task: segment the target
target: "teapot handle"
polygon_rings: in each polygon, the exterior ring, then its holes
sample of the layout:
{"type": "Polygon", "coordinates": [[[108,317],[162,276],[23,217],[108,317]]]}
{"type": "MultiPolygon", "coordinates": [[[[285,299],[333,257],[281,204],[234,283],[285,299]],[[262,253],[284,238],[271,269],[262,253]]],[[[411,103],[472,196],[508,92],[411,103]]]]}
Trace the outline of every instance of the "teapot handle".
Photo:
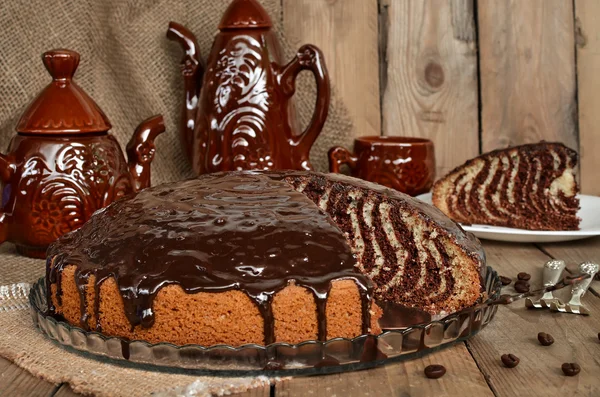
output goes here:
{"type": "Polygon", "coordinates": [[[296,78],[301,71],[306,70],[312,71],[315,78],[317,90],[317,96],[315,110],[308,126],[300,135],[292,138],[297,146],[303,146],[308,151],[320,133],[326,120],[328,114],[330,99],[330,83],[328,73],[324,61],[322,52],[314,45],[307,44],[300,47],[296,55],[282,70],[279,77],[279,82],[284,94],[290,97],[294,94],[296,78]]]}
{"type": "Polygon", "coordinates": [[[7,231],[8,225],[7,220],[7,216],[4,211],[0,211],[0,244],[4,243],[7,240],[8,236],[8,229],[7,231]]]}
{"type": "Polygon", "coordinates": [[[331,148],[328,152],[329,167],[329,171],[333,173],[340,173],[340,165],[347,164],[354,172],[358,158],[352,155],[353,154],[343,147],[339,146],[331,148]]]}

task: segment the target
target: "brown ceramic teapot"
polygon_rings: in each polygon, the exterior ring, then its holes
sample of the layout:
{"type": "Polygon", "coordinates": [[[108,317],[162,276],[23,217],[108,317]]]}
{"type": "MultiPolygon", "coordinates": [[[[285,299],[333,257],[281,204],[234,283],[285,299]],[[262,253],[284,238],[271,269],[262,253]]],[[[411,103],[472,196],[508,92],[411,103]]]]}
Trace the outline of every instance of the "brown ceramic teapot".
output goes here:
{"type": "Polygon", "coordinates": [[[30,257],[44,257],[47,246],[63,234],[79,227],[97,210],[117,199],[146,187],[150,184],[150,164],[155,153],[154,138],[165,130],[162,116],[154,116],[139,125],[127,146],[128,161],[126,161],[118,142],[108,131],[111,125],[102,110],[72,79],[79,62],[79,53],[67,50],[53,50],[43,54],[42,60],[54,80],[33,100],[17,124],[17,134],[11,141],[6,155],[0,155],[0,177],[2,184],[2,209],[0,213],[0,242],[9,241],[15,243],[19,252],[30,257]]]}
{"type": "Polygon", "coordinates": [[[263,7],[255,0],[233,0],[222,19],[207,62],[206,70],[202,67],[197,41],[193,34],[181,25],[171,22],[167,34],[168,38],[179,42],[185,50],[182,66],[185,94],[181,136],[183,145],[196,173],[201,174],[210,172],[249,169],[311,169],[308,152],[321,131],[327,116],[330,97],[330,85],[322,54],[317,47],[310,45],[302,46],[290,63],[283,64],[281,49],[272,27],[272,22],[263,7]],[[303,70],[309,70],[315,75],[317,89],[316,109],[308,126],[302,133],[298,127],[292,102],[296,77],[303,70]]]}

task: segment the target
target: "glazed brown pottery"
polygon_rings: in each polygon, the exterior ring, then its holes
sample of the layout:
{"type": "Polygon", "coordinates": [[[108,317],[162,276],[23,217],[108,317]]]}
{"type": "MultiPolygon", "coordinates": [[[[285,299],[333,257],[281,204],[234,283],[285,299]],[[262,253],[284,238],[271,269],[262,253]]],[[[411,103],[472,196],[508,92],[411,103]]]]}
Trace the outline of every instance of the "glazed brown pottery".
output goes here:
{"type": "Polygon", "coordinates": [[[342,147],[334,147],[329,150],[329,166],[330,172],[340,173],[340,166],[344,164],[348,165],[351,171],[351,175],[362,179],[381,184],[413,196],[428,192],[432,186],[435,174],[435,159],[433,143],[429,140],[419,138],[401,137],[365,136],[356,139],[354,145],[354,154],[342,147]]]}
{"type": "Polygon", "coordinates": [[[154,156],[155,148],[153,141],[164,129],[163,118],[159,116],[149,118],[138,127],[127,146],[128,161],[126,161],[118,142],[108,131],[112,127],[106,116],[98,106],[72,79],[79,62],[79,54],[73,51],[60,49],[44,53],[42,59],[53,80],[33,101],[22,116],[17,126],[17,134],[11,141],[6,155],[0,155],[0,176],[2,183],[2,211],[0,215],[0,242],[9,241],[15,243],[19,252],[30,257],[44,257],[47,246],[63,234],[79,227],[97,210],[119,198],[147,187],[150,183],[150,164],[154,156]]]}
{"type": "Polygon", "coordinates": [[[316,46],[303,45],[290,62],[283,65],[282,51],[272,28],[272,22],[263,7],[255,0],[234,0],[223,16],[205,70],[201,63],[197,40],[190,31],[177,23],[171,22],[166,37],[180,43],[185,51],[182,66],[185,92],[181,136],[183,145],[196,173],[250,169],[311,169],[309,151],[320,132],[326,120],[330,98],[330,85],[322,54],[316,46]],[[296,77],[303,70],[309,70],[315,75],[317,89],[316,109],[308,126],[303,132],[299,129],[292,103],[296,77]]]}

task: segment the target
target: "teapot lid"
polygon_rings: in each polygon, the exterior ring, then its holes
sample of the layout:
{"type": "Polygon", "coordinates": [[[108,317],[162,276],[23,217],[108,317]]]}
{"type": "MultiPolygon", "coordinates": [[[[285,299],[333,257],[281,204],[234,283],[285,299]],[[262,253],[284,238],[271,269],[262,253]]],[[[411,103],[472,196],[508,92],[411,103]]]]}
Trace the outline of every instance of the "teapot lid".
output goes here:
{"type": "Polygon", "coordinates": [[[20,133],[49,134],[68,134],[102,132],[109,131],[111,125],[106,115],[92,99],[72,80],[74,74],[79,64],[80,56],[77,52],[64,49],[56,49],[44,53],[42,59],[46,68],[54,80],[30,103],[18,123],[16,129],[20,133]]]}
{"type": "Polygon", "coordinates": [[[271,28],[272,24],[271,20],[267,12],[257,0],[233,0],[225,12],[219,25],[219,29],[223,30],[257,28],[271,28]]]}

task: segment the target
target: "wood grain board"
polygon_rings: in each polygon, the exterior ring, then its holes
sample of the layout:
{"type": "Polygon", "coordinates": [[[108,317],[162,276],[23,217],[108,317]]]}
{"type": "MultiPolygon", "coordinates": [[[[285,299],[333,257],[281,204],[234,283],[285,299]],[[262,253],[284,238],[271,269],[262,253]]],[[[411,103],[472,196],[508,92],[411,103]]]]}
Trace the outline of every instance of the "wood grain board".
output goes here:
{"type": "Polygon", "coordinates": [[[0,396],[51,396],[58,387],[35,377],[6,359],[0,357],[0,396]]]}
{"type": "Polygon", "coordinates": [[[79,396],[79,394],[75,393],[68,384],[62,384],[53,397],[72,397],[79,396]]]}
{"type": "MultiPolygon", "coordinates": [[[[600,395],[600,383],[597,376],[600,371],[600,341],[596,338],[600,328],[600,318],[597,314],[587,317],[525,309],[522,301],[498,309],[496,317],[489,326],[467,342],[409,361],[393,363],[369,370],[322,376],[298,377],[277,384],[274,389],[266,387],[235,395],[239,397],[296,396],[365,396],[426,396],[430,395],[451,396],[479,395],[484,396],[527,396],[532,395],[563,396],[567,395],[586,396],[600,395]],[[423,374],[424,367],[430,364],[442,364],[449,370],[443,378],[436,380],[427,379],[423,374]],[[577,362],[583,369],[577,377],[570,378],[563,375],[560,368],[563,362],[577,362]],[[511,352],[521,359],[520,364],[512,370],[501,365],[500,355],[511,352]],[[551,333],[556,341],[552,346],[544,347],[537,342],[537,332],[551,333]]],[[[542,265],[553,256],[565,259],[570,265],[599,254],[600,239],[596,238],[566,244],[550,244],[537,247],[530,244],[514,244],[483,241],[489,264],[501,274],[515,278],[518,272],[525,271],[532,275],[532,288],[541,286],[542,265]]],[[[5,360],[0,359],[0,395],[33,395],[71,397],[75,395],[66,384],[58,388],[34,377],[5,360]]],[[[600,297],[593,294],[586,294],[583,301],[595,314],[600,313],[600,297]]],[[[563,299],[568,298],[568,289],[558,293],[563,299]]],[[[514,293],[513,287],[504,287],[504,293],[514,293]]]]}
{"type": "Polygon", "coordinates": [[[597,75],[600,68],[600,3],[596,0],[575,0],[575,34],[577,62],[579,139],[581,160],[581,183],[583,193],[595,195],[600,195],[600,145],[600,80],[597,75]]]}
{"type": "Polygon", "coordinates": [[[432,139],[436,145],[437,176],[441,177],[450,170],[482,152],[518,144],[540,141],[560,141],[581,153],[581,188],[585,194],[600,194],[600,144],[600,134],[596,129],[600,122],[600,83],[595,75],[600,65],[600,3],[593,0],[528,0],[281,0],[285,32],[295,43],[311,42],[322,48],[335,88],[350,111],[355,136],[376,135],[418,136],[432,139]]]}
{"type": "Polygon", "coordinates": [[[479,0],[478,5],[482,135],[482,151],[543,140],[560,141],[573,148],[578,149],[577,129],[573,7],[572,1],[554,0],[479,0]]]}
{"type": "MultiPolygon", "coordinates": [[[[596,336],[600,330],[600,298],[588,293],[584,299],[585,304],[596,315],[584,316],[570,314],[552,313],[546,310],[527,310],[522,300],[505,307],[500,307],[497,316],[503,320],[492,322],[481,334],[467,342],[468,346],[479,366],[484,372],[491,374],[488,379],[491,387],[498,396],[525,395],[561,396],[570,395],[600,395],[600,383],[596,380],[600,370],[600,344],[596,336]],[[561,365],[566,362],[574,362],[580,364],[582,371],[576,378],[569,378],[562,375],[561,365]],[[504,368],[500,360],[501,354],[513,353],[522,360],[515,369],[504,368]],[[541,346],[537,340],[538,331],[550,333],[555,339],[555,343],[547,347],[541,346]]],[[[542,283],[542,266],[550,257],[532,245],[516,246],[504,243],[490,243],[485,245],[489,265],[499,270],[503,275],[515,278],[518,273],[524,271],[532,275],[531,284],[532,288],[540,288],[542,283]]],[[[565,300],[569,300],[569,289],[559,291],[556,295],[565,300]]],[[[516,293],[511,285],[503,289],[503,293],[516,293]]],[[[593,240],[588,240],[586,244],[593,244],[593,240]]]]}
{"type": "Polygon", "coordinates": [[[352,118],[355,136],[372,135],[380,135],[380,111],[377,41],[377,0],[346,0],[342,1],[320,0],[301,1],[295,0],[282,0],[284,30],[291,40],[298,45],[305,43],[315,44],[324,52],[326,64],[337,93],[343,98],[352,118]]]}
{"type": "MultiPolygon", "coordinates": [[[[574,273],[578,273],[577,266],[584,262],[592,262],[600,264],[600,237],[596,237],[588,240],[575,241],[570,243],[546,244],[540,245],[540,248],[554,258],[565,260],[568,268],[574,273]]],[[[597,275],[590,287],[593,294],[594,292],[600,298],[600,275],[597,275]]]]}
{"type": "Polygon", "coordinates": [[[462,393],[466,395],[493,396],[476,364],[462,343],[440,351],[433,355],[408,361],[395,363],[372,369],[362,371],[315,377],[294,378],[276,386],[276,395],[288,397],[303,395],[328,396],[334,394],[341,396],[350,396],[367,395],[376,396],[399,395],[422,396],[439,395],[458,395],[462,393]],[[442,364],[448,369],[445,376],[437,380],[432,380],[425,377],[423,372],[425,367],[431,364],[442,364]]]}
{"type": "Polygon", "coordinates": [[[380,22],[382,102],[382,131],[384,135],[413,136],[428,138],[434,141],[436,153],[437,175],[442,176],[456,166],[479,154],[478,117],[477,59],[473,1],[469,0],[440,1],[430,0],[385,1],[380,4],[380,22]]]}

